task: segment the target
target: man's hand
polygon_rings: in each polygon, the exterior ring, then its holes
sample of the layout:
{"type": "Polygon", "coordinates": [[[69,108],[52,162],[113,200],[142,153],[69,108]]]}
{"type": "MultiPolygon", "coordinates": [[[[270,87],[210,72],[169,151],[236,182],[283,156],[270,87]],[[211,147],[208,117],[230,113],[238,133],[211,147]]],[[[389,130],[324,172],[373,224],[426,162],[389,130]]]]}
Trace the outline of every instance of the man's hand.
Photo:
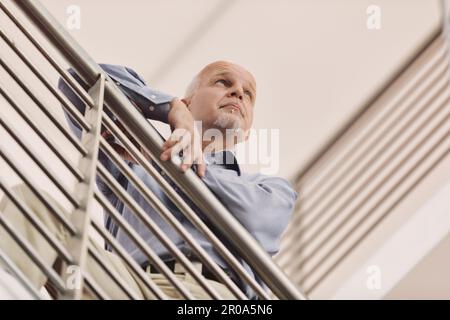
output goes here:
{"type": "Polygon", "coordinates": [[[172,129],[172,133],[163,146],[163,151],[160,158],[163,162],[178,154],[182,151],[183,153],[182,162],[180,167],[183,172],[186,172],[194,163],[197,164],[197,174],[201,177],[205,176],[206,166],[204,162],[200,135],[195,127],[194,119],[187,107],[180,99],[176,98],[171,102],[171,108],[168,115],[168,121],[172,129]]]}

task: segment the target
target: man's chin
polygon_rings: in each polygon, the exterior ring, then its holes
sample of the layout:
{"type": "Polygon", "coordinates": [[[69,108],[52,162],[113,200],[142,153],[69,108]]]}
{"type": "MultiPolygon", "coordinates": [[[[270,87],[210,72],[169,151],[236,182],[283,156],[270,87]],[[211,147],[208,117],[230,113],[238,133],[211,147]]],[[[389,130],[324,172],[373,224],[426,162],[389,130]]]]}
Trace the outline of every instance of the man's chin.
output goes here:
{"type": "Polygon", "coordinates": [[[222,131],[235,131],[240,130],[241,126],[241,119],[239,115],[229,114],[220,114],[214,122],[213,127],[222,131]]]}

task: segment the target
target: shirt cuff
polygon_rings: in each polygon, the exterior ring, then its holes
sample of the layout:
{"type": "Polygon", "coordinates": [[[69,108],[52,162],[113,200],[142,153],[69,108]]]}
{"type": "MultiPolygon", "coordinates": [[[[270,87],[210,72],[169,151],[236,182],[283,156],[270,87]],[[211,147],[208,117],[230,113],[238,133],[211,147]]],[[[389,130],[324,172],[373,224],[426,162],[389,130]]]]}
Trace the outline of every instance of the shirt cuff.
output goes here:
{"type": "Polygon", "coordinates": [[[139,97],[145,98],[138,102],[142,106],[142,111],[145,117],[148,118],[168,123],[168,114],[170,110],[170,103],[175,97],[156,90],[150,88],[146,86],[140,88],[139,93],[139,97]]]}
{"type": "Polygon", "coordinates": [[[160,121],[166,123],[168,123],[168,115],[170,111],[171,106],[170,105],[170,101],[165,103],[154,105],[149,105],[143,108],[143,115],[147,118],[160,121]]]}

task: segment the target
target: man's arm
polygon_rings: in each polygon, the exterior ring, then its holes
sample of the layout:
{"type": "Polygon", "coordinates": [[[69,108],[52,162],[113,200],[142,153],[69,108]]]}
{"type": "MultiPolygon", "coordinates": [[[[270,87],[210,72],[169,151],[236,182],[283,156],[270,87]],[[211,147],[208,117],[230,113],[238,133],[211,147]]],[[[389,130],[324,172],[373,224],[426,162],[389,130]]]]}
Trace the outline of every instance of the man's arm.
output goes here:
{"type": "MultiPolygon", "coordinates": [[[[146,84],[144,80],[132,69],[122,66],[106,64],[99,64],[102,68],[121,89],[124,94],[137,106],[142,114],[147,118],[164,122],[169,124],[173,130],[177,129],[185,133],[185,139],[181,139],[173,134],[163,146],[163,151],[169,150],[176,145],[179,150],[185,150],[193,155],[184,159],[180,169],[184,172],[194,163],[197,163],[199,176],[203,176],[206,169],[203,159],[203,155],[198,139],[194,139],[196,134],[193,117],[183,102],[179,99],[150,88],[146,84]]],[[[63,79],[59,79],[58,87],[69,99],[80,112],[84,114],[85,108],[85,104],[66,83],[63,79]]],[[[81,135],[81,128],[65,114],[72,130],[79,138],[81,135]]],[[[82,85],[85,90],[89,89],[86,85],[73,69],[69,69],[69,73],[82,85]]],[[[164,156],[162,160],[168,160],[164,156]]]]}
{"type": "Polygon", "coordinates": [[[291,187],[287,181],[281,178],[258,175],[246,175],[245,178],[222,171],[218,171],[208,170],[203,180],[206,184],[245,228],[249,231],[267,252],[272,255],[279,251],[279,244],[281,235],[286,228],[289,221],[297,198],[297,194],[291,187]]]}
{"type": "Polygon", "coordinates": [[[170,95],[161,92],[151,88],[147,85],[143,78],[138,75],[133,69],[124,66],[107,64],[99,64],[100,66],[121,89],[129,99],[135,103],[141,113],[147,118],[160,121],[168,124],[168,116],[172,106],[176,98],[170,95]]]}
{"type": "MultiPolygon", "coordinates": [[[[147,86],[141,77],[140,77],[132,69],[117,65],[99,64],[102,68],[115,82],[129,99],[133,101],[143,115],[148,118],[168,123],[168,115],[171,108],[171,102],[177,98],[152,89],[147,86]]],[[[66,83],[61,77],[58,83],[58,87],[83,115],[85,111],[85,104],[66,83]]],[[[84,82],[71,67],[68,71],[81,86],[87,91],[89,88],[84,82]]]]}

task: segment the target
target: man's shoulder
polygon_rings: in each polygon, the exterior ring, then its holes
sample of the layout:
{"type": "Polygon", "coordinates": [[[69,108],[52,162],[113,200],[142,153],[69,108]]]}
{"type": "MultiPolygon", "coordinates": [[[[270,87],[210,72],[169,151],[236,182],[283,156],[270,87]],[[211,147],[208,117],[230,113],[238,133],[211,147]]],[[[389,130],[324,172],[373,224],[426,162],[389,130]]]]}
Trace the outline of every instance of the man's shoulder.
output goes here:
{"type": "Polygon", "coordinates": [[[113,64],[100,63],[99,66],[109,75],[114,78],[123,79],[127,79],[127,80],[136,82],[136,81],[141,85],[146,85],[145,80],[133,69],[129,67],[121,65],[113,64]]]}
{"type": "Polygon", "coordinates": [[[277,189],[287,192],[295,199],[299,196],[298,195],[293,186],[289,180],[282,177],[270,175],[259,173],[250,173],[242,172],[241,177],[250,181],[257,183],[262,187],[266,186],[270,186],[277,187],[277,189]]]}
{"type": "MultiPolygon", "coordinates": [[[[104,71],[111,77],[115,80],[122,82],[124,81],[140,86],[146,85],[145,80],[135,71],[131,68],[126,66],[121,65],[111,64],[99,63],[99,65],[102,69],[104,71]]],[[[79,83],[84,84],[84,83],[73,68],[71,67],[67,70],[79,83]]],[[[62,78],[58,79],[61,83],[62,78]]]]}
{"type": "Polygon", "coordinates": [[[276,181],[287,185],[292,186],[288,179],[278,176],[265,174],[258,172],[247,172],[243,170],[242,172],[242,176],[247,178],[248,179],[252,180],[265,181],[276,181]]]}

